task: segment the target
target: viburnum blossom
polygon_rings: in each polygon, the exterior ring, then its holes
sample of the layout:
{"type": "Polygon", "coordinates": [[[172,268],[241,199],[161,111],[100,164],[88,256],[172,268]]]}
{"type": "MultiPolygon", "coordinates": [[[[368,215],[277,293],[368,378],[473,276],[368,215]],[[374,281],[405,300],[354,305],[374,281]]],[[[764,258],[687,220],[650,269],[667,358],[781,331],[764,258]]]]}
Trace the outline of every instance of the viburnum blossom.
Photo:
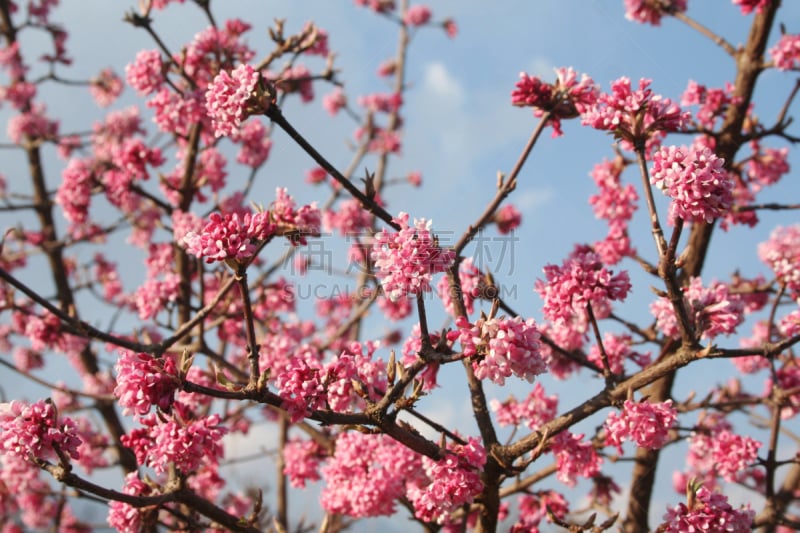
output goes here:
{"type": "Polygon", "coordinates": [[[634,148],[629,143],[640,141],[658,141],[665,133],[683,130],[691,116],[669,99],[655,93],[650,89],[651,79],[641,78],[637,89],[632,89],[630,78],[622,77],[612,82],[610,93],[600,93],[596,100],[596,104],[582,114],[582,122],[595,128],[612,132],[624,141],[623,146],[627,148],[634,148]]]}
{"type": "Polygon", "coordinates": [[[772,0],[732,0],[734,5],[738,5],[740,7],[742,14],[747,15],[755,10],[757,14],[758,13],[762,13],[765,8],[770,4],[772,0]]]}
{"type": "Polygon", "coordinates": [[[603,461],[602,457],[598,455],[592,443],[583,440],[584,434],[573,434],[568,431],[563,431],[555,436],[550,442],[550,448],[556,458],[557,473],[556,478],[569,487],[574,487],[577,482],[577,477],[591,478],[599,472],[603,461]]]}
{"type": "Polygon", "coordinates": [[[660,403],[645,401],[635,402],[631,400],[625,400],[621,414],[611,411],[604,425],[606,432],[606,444],[617,447],[618,451],[622,453],[622,441],[629,440],[635,442],[637,446],[653,450],[661,449],[667,441],[671,428],[675,425],[677,418],[677,411],[672,405],[671,399],[660,403]]]}
{"type": "Polygon", "coordinates": [[[319,465],[325,454],[323,447],[312,439],[305,439],[293,438],[287,442],[282,451],[285,465],[283,473],[287,475],[292,486],[298,488],[305,488],[307,482],[314,482],[320,480],[319,465]]]}
{"type": "Polygon", "coordinates": [[[791,362],[780,367],[775,374],[778,383],[774,383],[772,379],[768,379],[766,383],[766,391],[765,396],[770,395],[772,389],[776,385],[786,392],[793,391],[786,399],[786,403],[781,408],[781,417],[786,420],[790,419],[800,413],[800,365],[791,362]]]}
{"type": "Polygon", "coordinates": [[[641,23],[647,23],[656,26],[660,25],[661,18],[666,14],[686,11],[687,7],[687,0],[625,0],[625,17],[629,20],[641,23]]]}
{"type": "Polygon", "coordinates": [[[762,262],[766,263],[774,273],[779,283],[784,284],[789,291],[795,296],[800,295],[800,254],[800,223],[792,226],[774,228],[769,239],[758,246],[758,255],[762,262]]]}
{"type": "Polygon", "coordinates": [[[191,231],[185,235],[183,242],[189,252],[200,258],[204,258],[207,263],[230,260],[245,261],[252,257],[256,249],[256,242],[266,239],[273,232],[274,226],[269,220],[269,213],[265,212],[240,214],[236,213],[215,213],[210,214],[208,221],[199,232],[191,231]]]}
{"type": "Polygon", "coordinates": [[[544,490],[529,494],[525,494],[519,497],[518,508],[519,506],[519,516],[518,521],[513,524],[510,530],[511,533],[534,533],[539,531],[538,525],[544,518],[548,523],[552,523],[552,517],[560,519],[565,518],[569,511],[569,507],[567,502],[563,495],[553,490],[544,490]]]}
{"type": "Polygon", "coordinates": [[[663,517],[664,521],[657,530],[666,533],[687,533],[706,532],[747,533],[751,531],[751,527],[755,514],[748,505],[738,510],[730,505],[726,496],[709,490],[705,487],[701,487],[695,492],[691,492],[688,504],[682,503],[675,507],[669,508],[663,517]]]}
{"type": "Polygon", "coordinates": [[[469,438],[466,444],[449,444],[444,458],[438,461],[426,457],[422,457],[422,467],[430,483],[424,486],[412,483],[407,492],[407,496],[414,506],[415,516],[423,521],[445,523],[450,512],[473,501],[483,488],[481,473],[487,457],[486,452],[477,438],[469,438]]]}
{"type": "Polygon", "coordinates": [[[385,229],[375,235],[370,255],[376,270],[376,276],[380,281],[385,294],[392,300],[411,294],[418,294],[431,289],[430,284],[433,274],[445,271],[454,262],[454,253],[450,250],[442,249],[430,230],[431,222],[424,219],[415,219],[413,227],[409,225],[409,214],[402,212],[392,220],[401,227],[398,232],[390,232],[385,229]]]}
{"type": "Polygon", "coordinates": [[[332,92],[323,96],[322,101],[323,106],[328,113],[332,116],[335,116],[342,109],[346,108],[347,104],[347,100],[346,96],[340,87],[336,87],[332,92]]]}
{"type": "Polygon", "coordinates": [[[711,439],[711,457],[714,464],[714,472],[728,482],[739,480],[743,473],[752,468],[757,461],[757,451],[762,444],[751,437],[738,435],[726,429],[718,432],[711,439]]]}
{"type": "Polygon", "coordinates": [[[229,73],[224,70],[217,75],[205,93],[206,103],[206,109],[211,119],[215,136],[219,137],[232,134],[239,129],[244,119],[252,113],[266,111],[266,105],[262,97],[259,101],[254,98],[254,92],[261,76],[249,65],[241,64],[229,73]],[[255,104],[258,109],[252,109],[255,104]]]}
{"type": "Polygon", "coordinates": [[[119,400],[119,404],[124,408],[123,413],[128,414],[132,412],[141,415],[147,414],[153,405],[167,413],[171,411],[174,395],[180,384],[177,377],[177,369],[172,359],[168,357],[156,358],[148,354],[121,349],[115,366],[116,374],[116,386],[113,393],[119,400]]]}
{"type": "Polygon", "coordinates": [[[404,15],[403,20],[404,23],[411,26],[420,26],[428,23],[432,15],[430,8],[428,6],[420,4],[416,4],[408,8],[408,9],[404,15]]]}
{"type": "Polygon", "coordinates": [[[518,401],[512,397],[502,403],[492,399],[491,406],[496,415],[499,425],[513,425],[517,426],[523,424],[533,431],[537,431],[541,425],[555,418],[557,413],[558,399],[555,395],[547,396],[541,383],[537,381],[533,389],[523,401],[518,401]]]}
{"type": "MultiPolygon", "coordinates": [[[[708,287],[703,287],[701,278],[694,276],[683,290],[684,305],[695,329],[695,333],[701,338],[710,339],[722,334],[733,334],[744,319],[744,305],[740,297],[730,293],[727,285],[713,280],[708,287]]],[[[662,297],[651,303],[650,310],[656,318],[656,328],[668,337],[678,338],[680,334],[677,318],[673,307],[668,298],[662,297]]]]}
{"type": "Polygon", "coordinates": [[[222,457],[224,451],[221,440],[228,430],[220,424],[220,417],[217,413],[188,422],[180,422],[173,420],[153,424],[149,429],[149,444],[138,451],[145,454],[145,462],[158,473],[165,473],[172,462],[182,473],[191,473],[197,470],[201,464],[209,463],[217,464],[222,457]]]}
{"type": "Polygon", "coordinates": [[[159,50],[142,50],[137,53],[135,60],[127,65],[125,70],[127,83],[141,95],[148,95],[158,90],[165,81],[164,67],[159,50]]]}
{"type": "Polygon", "coordinates": [[[653,155],[653,165],[650,178],[651,182],[673,200],[670,206],[670,217],[678,217],[690,222],[712,222],[723,215],[730,209],[733,200],[732,191],[734,183],[724,168],[724,160],[718,157],[708,147],[697,147],[693,146],[688,147],[664,146],[653,155]]]}
{"type": "Polygon", "coordinates": [[[497,211],[492,220],[497,224],[498,230],[500,234],[508,234],[520,226],[522,217],[521,214],[517,208],[511,204],[507,204],[497,211]]]}
{"type": "MultiPolygon", "coordinates": [[[[108,524],[119,532],[126,533],[138,533],[141,529],[143,514],[147,512],[145,509],[140,509],[126,503],[119,501],[113,500],[108,503],[109,509],[107,520],[108,524]]],[[[140,479],[137,472],[131,472],[125,476],[125,484],[122,490],[123,493],[133,496],[150,496],[154,491],[152,487],[140,479]]]]}
{"type": "Polygon", "coordinates": [[[540,117],[546,112],[551,112],[549,123],[553,128],[553,138],[563,135],[561,128],[561,119],[567,119],[574,118],[588,111],[596,102],[599,90],[592,79],[583,73],[579,82],[577,78],[577,73],[571,68],[560,67],[555,70],[557,78],[554,84],[544,82],[540,78],[522,73],[511,95],[512,105],[530,107],[534,107],[534,116],[540,117]]]}
{"type": "Polygon", "coordinates": [[[511,319],[505,318],[487,318],[483,316],[477,320],[475,324],[471,324],[465,316],[459,316],[456,321],[458,336],[464,352],[464,356],[472,359],[472,365],[477,379],[488,379],[500,385],[505,384],[505,378],[515,375],[532,383],[535,376],[545,372],[547,368],[545,361],[540,352],[540,334],[533,319],[524,320],[518,316],[511,319]]]}
{"type": "MultiPolygon", "coordinates": [[[[486,293],[490,291],[486,285],[482,272],[474,265],[474,260],[470,257],[464,259],[459,265],[460,296],[462,296],[465,308],[468,315],[473,313],[475,301],[483,297],[489,297],[486,293]]],[[[453,297],[458,295],[453,294],[448,277],[442,277],[437,284],[437,293],[442,302],[447,313],[453,316],[457,316],[453,304],[453,297]]]]}
{"type": "Polygon", "coordinates": [[[784,34],[774,46],[769,50],[769,54],[771,55],[776,67],[780,70],[790,70],[800,66],[800,34],[784,34]]]}
{"type": "Polygon", "coordinates": [[[9,403],[0,404],[0,454],[12,454],[24,460],[37,459],[48,459],[56,457],[56,449],[74,459],[79,459],[78,447],[81,443],[75,423],[68,417],[59,417],[52,402],[43,400],[28,404],[14,399],[9,403]]]}
{"type": "MultiPolygon", "coordinates": [[[[625,361],[631,360],[640,367],[644,367],[650,364],[650,352],[640,353],[632,349],[633,341],[632,337],[627,334],[614,334],[607,331],[603,336],[602,344],[605,351],[611,373],[616,374],[622,374],[624,370],[625,361]]],[[[593,343],[587,356],[587,359],[599,368],[603,368],[604,362],[599,345],[593,343]]]]}
{"type": "Polygon", "coordinates": [[[112,69],[108,68],[101,71],[99,75],[90,82],[89,89],[90,93],[97,104],[101,107],[107,107],[113,103],[120,95],[123,89],[123,85],[122,81],[112,69]]]}
{"type": "Polygon", "coordinates": [[[730,105],[738,103],[741,99],[738,97],[733,96],[734,85],[728,82],[723,89],[719,88],[709,88],[692,80],[690,80],[681,98],[681,105],[684,106],[696,105],[700,107],[695,114],[695,121],[703,128],[707,130],[712,130],[715,126],[718,120],[722,120],[730,105]]]}
{"type": "Polygon", "coordinates": [[[405,484],[420,476],[421,465],[419,456],[406,447],[385,435],[367,435],[353,431],[340,434],[336,439],[335,453],[320,470],[326,485],[320,497],[320,503],[326,511],[354,517],[388,516],[394,513],[397,499],[405,494],[405,484]]]}
{"type": "Polygon", "coordinates": [[[607,307],[609,300],[624,300],[632,287],[626,270],[615,275],[603,266],[598,254],[584,249],[578,249],[559,266],[550,264],[544,267],[546,281],[536,280],[535,289],[544,300],[543,314],[550,320],[556,322],[569,322],[575,314],[583,318],[586,313],[586,307],[591,304],[596,314],[602,308],[607,307]]]}

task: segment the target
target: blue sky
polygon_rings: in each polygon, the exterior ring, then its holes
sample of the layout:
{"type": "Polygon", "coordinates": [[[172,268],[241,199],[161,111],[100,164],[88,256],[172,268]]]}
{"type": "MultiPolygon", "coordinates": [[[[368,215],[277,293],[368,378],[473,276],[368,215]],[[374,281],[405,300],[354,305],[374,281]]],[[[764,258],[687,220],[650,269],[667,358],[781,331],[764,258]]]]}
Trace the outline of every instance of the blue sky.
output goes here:
{"type": "MultiPolygon", "coordinates": [[[[436,19],[453,16],[459,27],[458,37],[452,41],[441,31],[426,28],[415,34],[410,51],[403,157],[392,164],[390,175],[401,176],[412,170],[422,171],[423,188],[395,187],[388,196],[389,212],[408,211],[414,216],[433,219],[435,231],[459,233],[476,218],[494,193],[497,171],[508,172],[537,121],[529,110],[511,107],[510,94],[520,70],[553,79],[552,67],[569,66],[588,74],[604,89],[619,76],[652,78],[654,91],[677,100],[690,79],[716,88],[732,77],[733,64],[722,50],[675,20],[666,19],[658,29],[624,20],[622,0],[506,0],[500,3],[475,0],[443,0],[430,3],[436,19]]],[[[513,270],[504,281],[517,289],[513,306],[523,314],[540,318],[540,303],[532,288],[545,263],[560,263],[575,243],[597,240],[605,235],[605,225],[595,220],[587,199],[595,190],[588,173],[594,164],[613,155],[611,137],[573,122],[564,123],[565,136],[556,140],[544,135],[523,171],[511,200],[523,213],[524,225],[516,236],[513,270]]],[[[359,95],[388,89],[375,75],[379,63],[395,54],[395,26],[346,0],[304,0],[215,2],[217,21],[236,15],[254,24],[247,41],[262,54],[269,50],[266,29],[275,17],[287,19],[288,30],[299,29],[307,19],[328,31],[347,92],[353,101],[359,95]]],[[[154,47],[147,34],[120,21],[133,2],[98,0],[65,3],[53,17],[73,29],[67,44],[76,64],[67,74],[71,78],[89,77],[110,64],[120,73],[139,49],[154,47]]],[[[705,277],[727,278],[737,266],[748,276],[765,270],[755,256],[755,248],[777,224],[795,223],[797,216],[765,213],[761,227],[716,234],[705,277]]],[[[271,159],[253,191],[252,200],[268,204],[276,186],[287,186],[302,201],[325,200],[324,194],[304,184],[304,173],[313,163],[281,133],[276,131],[271,159]]],[[[342,167],[350,160],[346,146],[355,125],[344,117],[329,120],[318,99],[308,106],[292,101],[283,112],[334,164],[342,167]]],[[[688,13],[738,45],[744,41],[751,17],[743,17],[729,1],[693,0],[688,13]]],[[[62,130],[86,129],[88,120],[102,117],[87,95],[73,91],[66,101],[62,89],[51,86],[44,90],[49,109],[62,120],[62,130]]],[[[156,15],[155,28],[174,50],[206,26],[198,9],[175,5],[156,15]]],[[[793,84],[791,76],[766,73],[756,95],[757,113],[768,124],[793,84]]],[[[647,284],[637,286],[623,315],[650,321],[645,308],[651,296],[647,284]]],[[[461,421],[469,414],[465,395],[461,402],[425,406],[444,421],[461,421]]],[[[800,199],[796,172],[777,188],[764,194],[764,199],[800,199]]],[[[779,19],[793,32],[799,32],[800,2],[786,2],[779,19]]],[[[652,241],[640,215],[635,242],[644,256],[653,258],[652,241]]],[[[581,377],[567,389],[600,388],[600,381],[581,377]]],[[[130,89],[115,108],[141,102],[130,89]]],[[[61,164],[52,157],[47,162],[50,178],[55,181],[61,164]]],[[[134,279],[143,277],[141,266],[133,263],[125,267],[134,279]]],[[[581,398],[568,393],[560,405],[569,408],[581,398]]],[[[523,396],[528,384],[515,383],[509,389],[523,396]]],[[[628,170],[625,180],[638,184],[640,178],[628,170]]],[[[376,320],[372,330],[379,334],[385,327],[376,320]]],[[[8,169],[18,169],[18,162],[9,160],[8,169]]],[[[791,164],[796,169],[800,160],[793,154],[791,164]]],[[[3,214],[3,227],[14,224],[3,214]]],[[[459,375],[450,376],[457,391],[459,375]]],[[[318,84],[318,96],[329,90],[318,84]]],[[[659,497],[676,500],[669,491],[659,497]]],[[[238,186],[232,173],[230,190],[238,186]]],[[[688,138],[677,138],[678,144],[691,142],[688,138]]]]}

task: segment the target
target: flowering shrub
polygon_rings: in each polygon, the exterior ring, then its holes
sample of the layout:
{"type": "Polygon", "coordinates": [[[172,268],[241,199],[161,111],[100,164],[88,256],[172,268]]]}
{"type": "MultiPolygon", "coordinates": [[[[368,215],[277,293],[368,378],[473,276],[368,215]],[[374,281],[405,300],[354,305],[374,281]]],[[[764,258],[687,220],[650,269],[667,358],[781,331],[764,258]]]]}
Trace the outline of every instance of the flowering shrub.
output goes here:
{"type": "Polygon", "coordinates": [[[0,531],[262,531],[515,531],[729,532],[800,530],[800,463],[795,426],[800,410],[800,231],[795,147],[800,41],[796,3],[771,0],[622,0],[617,13],[641,27],[601,24],[586,3],[498,1],[479,17],[456,1],[454,18],[423,2],[386,0],[320,3],[314,11],[295,3],[158,0],[103,4],[88,17],[81,2],[0,0],[0,113],[6,124],[0,183],[0,531]],[[540,68],[555,57],[592,66],[593,73],[567,66],[540,68]],[[464,49],[471,71],[455,70],[464,49]],[[710,42],[708,55],[686,30],[710,42]]]}

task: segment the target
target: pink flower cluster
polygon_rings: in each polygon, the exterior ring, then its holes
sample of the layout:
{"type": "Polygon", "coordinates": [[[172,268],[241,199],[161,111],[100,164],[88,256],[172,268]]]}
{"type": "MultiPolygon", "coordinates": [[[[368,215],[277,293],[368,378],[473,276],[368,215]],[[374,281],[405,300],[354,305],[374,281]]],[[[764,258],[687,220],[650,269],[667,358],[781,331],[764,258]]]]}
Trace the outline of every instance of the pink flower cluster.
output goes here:
{"type": "Polygon", "coordinates": [[[660,403],[656,403],[645,401],[635,402],[631,400],[625,400],[622,413],[611,412],[604,425],[606,432],[606,445],[615,446],[622,454],[622,442],[629,440],[634,442],[640,447],[655,450],[662,448],[669,438],[669,432],[677,420],[677,413],[670,400],[660,403]]]}
{"type": "Polygon", "coordinates": [[[287,475],[292,486],[298,488],[305,488],[307,482],[320,481],[319,464],[324,455],[324,449],[318,443],[311,439],[305,440],[294,438],[287,442],[282,451],[285,463],[284,474],[287,475]]]}
{"type": "Polygon", "coordinates": [[[152,93],[159,89],[165,81],[164,67],[159,50],[142,50],[138,52],[134,61],[126,66],[126,79],[129,85],[133,88],[141,95],[147,95],[152,93]]]}
{"type": "Polygon", "coordinates": [[[624,300],[632,287],[626,270],[616,274],[604,267],[598,254],[584,249],[578,249],[559,266],[550,264],[544,267],[546,281],[536,280],[535,289],[544,300],[543,310],[546,317],[553,322],[570,322],[574,315],[585,318],[587,305],[591,304],[596,314],[607,308],[610,300],[624,300]]]}
{"type": "Polygon", "coordinates": [[[511,319],[505,318],[487,318],[482,316],[472,325],[465,317],[461,316],[456,321],[458,331],[451,334],[454,338],[456,334],[462,345],[465,357],[472,358],[473,368],[478,379],[488,379],[500,385],[505,384],[505,379],[513,374],[532,383],[536,375],[546,372],[547,368],[545,361],[540,352],[540,334],[533,319],[524,320],[518,316],[511,319]]]}
{"type": "Polygon", "coordinates": [[[183,242],[189,252],[200,258],[204,258],[207,263],[229,260],[243,262],[252,257],[256,249],[256,242],[266,239],[273,232],[274,226],[270,221],[268,212],[250,213],[212,213],[200,232],[191,231],[184,236],[183,242]]]}
{"type": "Polygon", "coordinates": [[[800,296],[800,223],[792,226],[778,227],[773,230],[768,240],[760,244],[758,248],[759,258],[770,267],[779,283],[784,284],[794,297],[800,296]]]}
{"type": "Polygon", "coordinates": [[[207,112],[211,119],[215,136],[219,137],[232,134],[238,130],[244,119],[252,113],[250,106],[253,93],[260,78],[260,74],[249,65],[241,64],[229,73],[223,70],[217,75],[209,86],[205,94],[207,112]]]}
{"type": "Polygon", "coordinates": [[[151,414],[139,419],[143,426],[121,437],[121,443],[132,449],[139,463],[152,467],[157,474],[165,473],[172,462],[182,472],[188,474],[197,471],[200,466],[206,464],[218,465],[224,451],[221,440],[228,430],[220,424],[220,414],[214,414],[186,422],[175,419],[162,420],[151,414]]]}
{"type": "Polygon", "coordinates": [[[453,251],[442,249],[430,230],[431,222],[424,219],[415,219],[413,227],[409,225],[409,214],[402,212],[392,220],[402,228],[397,232],[391,233],[385,229],[375,235],[371,251],[371,255],[376,271],[376,276],[381,282],[384,292],[390,299],[395,300],[410,294],[418,294],[431,289],[430,284],[433,274],[446,271],[454,261],[453,251]]]}
{"type": "Polygon", "coordinates": [[[692,80],[690,80],[681,98],[681,105],[685,106],[696,105],[700,107],[695,116],[697,121],[700,126],[708,130],[713,129],[717,120],[722,118],[730,105],[740,102],[740,98],[732,95],[734,87],[731,83],[727,83],[724,89],[716,88],[709,88],[692,80]]]}
{"type": "Polygon", "coordinates": [[[427,457],[422,457],[422,467],[430,483],[425,486],[412,484],[408,489],[408,497],[415,509],[415,516],[422,520],[441,524],[447,521],[448,515],[454,510],[473,501],[483,488],[480,474],[486,461],[486,452],[477,439],[470,437],[465,445],[451,443],[448,447],[448,451],[443,459],[435,461],[427,457]]]}
{"type": "Polygon", "coordinates": [[[511,533],[539,533],[539,523],[544,519],[549,523],[552,523],[552,516],[561,519],[565,518],[569,511],[569,507],[567,502],[563,495],[553,490],[544,490],[529,494],[525,494],[519,497],[519,516],[518,521],[513,524],[511,528],[511,533]]]}
{"type": "Polygon", "coordinates": [[[116,385],[114,393],[123,409],[123,415],[132,412],[139,415],[146,415],[154,405],[166,413],[171,411],[175,392],[178,388],[177,369],[172,359],[167,357],[158,359],[148,354],[135,352],[127,350],[120,350],[119,358],[115,366],[116,374],[116,385]]]}
{"type": "MultiPolygon", "coordinates": [[[[650,352],[641,353],[634,351],[631,347],[633,343],[632,337],[626,333],[618,334],[607,332],[603,336],[603,347],[606,353],[610,369],[613,374],[622,374],[626,368],[624,366],[626,361],[631,360],[640,367],[644,367],[650,364],[650,352]]],[[[586,358],[593,363],[599,368],[603,368],[603,360],[599,345],[593,343],[586,358]]]]}
{"type": "Polygon", "coordinates": [[[629,20],[641,23],[647,23],[655,26],[659,26],[662,17],[666,14],[670,14],[676,12],[684,12],[687,8],[687,0],[668,0],[664,1],[640,0],[625,0],[625,16],[629,20]]]}
{"type": "Polygon", "coordinates": [[[730,209],[733,199],[732,193],[733,181],[724,168],[724,160],[716,156],[712,150],[705,146],[677,147],[663,147],[654,154],[650,180],[655,185],[674,201],[670,204],[670,213],[672,217],[679,217],[689,222],[711,222],[722,216],[730,209]]]}
{"type": "Polygon", "coordinates": [[[682,503],[675,507],[669,508],[663,518],[664,522],[657,530],[667,533],[684,533],[722,531],[729,533],[747,533],[751,531],[751,524],[756,514],[748,506],[738,510],[733,508],[728,502],[727,497],[718,493],[714,493],[702,486],[694,495],[692,506],[682,503]]]}
{"type": "Polygon", "coordinates": [[[497,224],[498,230],[500,234],[508,234],[520,226],[522,219],[521,214],[517,208],[511,204],[507,204],[497,211],[492,220],[497,224]]]}
{"type": "MultiPolygon", "coordinates": [[[[129,533],[141,531],[142,521],[142,513],[139,508],[134,507],[129,504],[118,501],[112,501],[108,503],[109,509],[107,521],[110,526],[120,532],[129,533]]],[[[146,496],[151,495],[153,489],[138,477],[138,472],[132,472],[127,475],[125,479],[125,484],[122,490],[123,493],[133,496],[146,496]]]]}
{"type": "Polygon", "coordinates": [[[772,57],[776,67],[781,70],[791,70],[800,66],[800,35],[796,34],[784,34],[769,52],[772,57]]]}
{"type": "Polygon", "coordinates": [[[431,10],[427,5],[417,4],[408,8],[403,18],[404,23],[410,26],[420,26],[428,23],[432,16],[431,10]]]}
{"type": "Polygon", "coordinates": [[[533,389],[523,401],[519,401],[512,397],[501,403],[496,400],[492,400],[491,407],[495,411],[498,424],[502,426],[511,425],[518,426],[523,424],[533,431],[537,431],[543,424],[555,418],[557,413],[558,399],[556,395],[546,396],[542,384],[537,382],[533,389]]]}
{"type": "Polygon", "coordinates": [[[611,93],[601,93],[593,107],[583,114],[582,122],[597,129],[611,131],[627,142],[644,141],[649,139],[656,140],[665,133],[683,130],[690,117],[689,113],[681,110],[679,106],[669,99],[654,93],[650,87],[651,79],[640,78],[638,89],[632,89],[631,80],[625,76],[611,82],[611,93]]]}
{"type": "Polygon", "coordinates": [[[772,0],[732,0],[734,5],[738,5],[740,8],[743,15],[747,15],[755,10],[757,13],[761,13],[768,6],[772,0]]]}
{"type": "Polygon", "coordinates": [[[395,512],[395,501],[404,495],[406,482],[420,477],[420,457],[406,447],[385,435],[367,435],[353,431],[340,434],[336,440],[336,448],[334,454],[322,468],[321,473],[326,485],[321,494],[320,503],[326,511],[354,517],[389,516],[395,512]]]}
{"type": "Polygon", "coordinates": [[[577,477],[591,478],[598,474],[603,461],[602,457],[598,455],[592,443],[583,440],[584,434],[573,434],[568,431],[563,431],[555,436],[550,443],[550,450],[555,454],[557,470],[556,478],[569,487],[574,487],[577,482],[577,477]]]}
{"type": "Polygon", "coordinates": [[[56,456],[56,449],[77,460],[80,456],[78,449],[82,442],[78,435],[77,426],[70,418],[58,417],[55,407],[52,402],[41,400],[30,404],[16,400],[0,405],[0,455],[10,454],[26,461],[32,459],[49,459],[56,456]]]}
{"type": "MultiPolygon", "coordinates": [[[[684,289],[684,303],[689,317],[692,321],[697,335],[705,339],[712,339],[721,334],[733,334],[744,319],[744,305],[740,297],[730,293],[728,286],[723,283],[714,281],[707,287],[703,287],[701,278],[695,276],[684,289]]],[[[650,310],[656,318],[656,328],[666,336],[676,338],[680,336],[680,332],[677,319],[672,305],[667,297],[662,297],[651,303],[650,310]]]]}
{"type": "MultiPolygon", "coordinates": [[[[460,292],[463,299],[467,314],[472,314],[474,310],[474,305],[475,301],[485,296],[484,294],[487,290],[482,274],[479,269],[475,266],[472,258],[465,258],[459,265],[459,272],[460,292]]],[[[437,284],[437,293],[442,302],[447,313],[452,316],[456,315],[453,303],[453,297],[458,295],[453,293],[451,289],[448,277],[442,277],[437,284]]]]}
{"type": "Polygon", "coordinates": [[[575,118],[580,114],[587,112],[596,102],[599,90],[592,79],[583,73],[579,82],[576,72],[571,68],[556,68],[557,81],[553,84],[548,83],[535,76],[530,76],[523,72],[519,74],[520,79],[511,95],[512,105],[523,107],[533,107],[535,116],[540,117],[546,112],[551,112],[550,124],[553,128],[553,138],[563,135],[561,128],[561,119],[575,118]]]}
{"type": "Polygon", "coordinates": [[[753,467],[757,460],[757,453],[761,443],[750,437],[737,435],[726,429],[715,434],[711,440],[711,458],[715,466],[715,473],[727,481],[732,482],[741,479],[742,475],[753,467]]]}

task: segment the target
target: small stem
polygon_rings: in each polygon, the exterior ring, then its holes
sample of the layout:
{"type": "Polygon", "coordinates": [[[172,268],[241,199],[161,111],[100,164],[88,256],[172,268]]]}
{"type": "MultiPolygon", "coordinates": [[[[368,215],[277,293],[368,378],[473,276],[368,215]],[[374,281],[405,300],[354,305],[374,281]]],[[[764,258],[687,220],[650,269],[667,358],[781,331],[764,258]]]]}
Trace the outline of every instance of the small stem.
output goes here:
{"type": "Polygon", "coordinates": [[[653,235],[660,259],[664,257],[667,247],[662,228],[660,224],[649,176],[644,150],[645,150],[645,145],[644,141],[637,141],[635,150],[643,183],[643,188],[650,217],[653,235]]]}
{"type": "Polygon", "coordinates": [[[613,386],[613,374],[610,367],[608,356],[603,344],[600,329],[592,307],[591,303],[587,303],[587,307],[586,309],[588,317],[593,329],[600,352],[603,365],[603,375],[606,381],[607,387],[613,386]]]}
{"type": "Polygon", "coordinates": [[[249,363],[249,379],[248,388],[253,388],[257,387],[260,375],[259,360],[259,355],[260,347],[256,341],[256,337],[252,307],[247,279],[246,266],[239,267],[235,277],[240,289],[240,295],[242,299],[246,338],[247,338],[247,351],[249,363]]]}

